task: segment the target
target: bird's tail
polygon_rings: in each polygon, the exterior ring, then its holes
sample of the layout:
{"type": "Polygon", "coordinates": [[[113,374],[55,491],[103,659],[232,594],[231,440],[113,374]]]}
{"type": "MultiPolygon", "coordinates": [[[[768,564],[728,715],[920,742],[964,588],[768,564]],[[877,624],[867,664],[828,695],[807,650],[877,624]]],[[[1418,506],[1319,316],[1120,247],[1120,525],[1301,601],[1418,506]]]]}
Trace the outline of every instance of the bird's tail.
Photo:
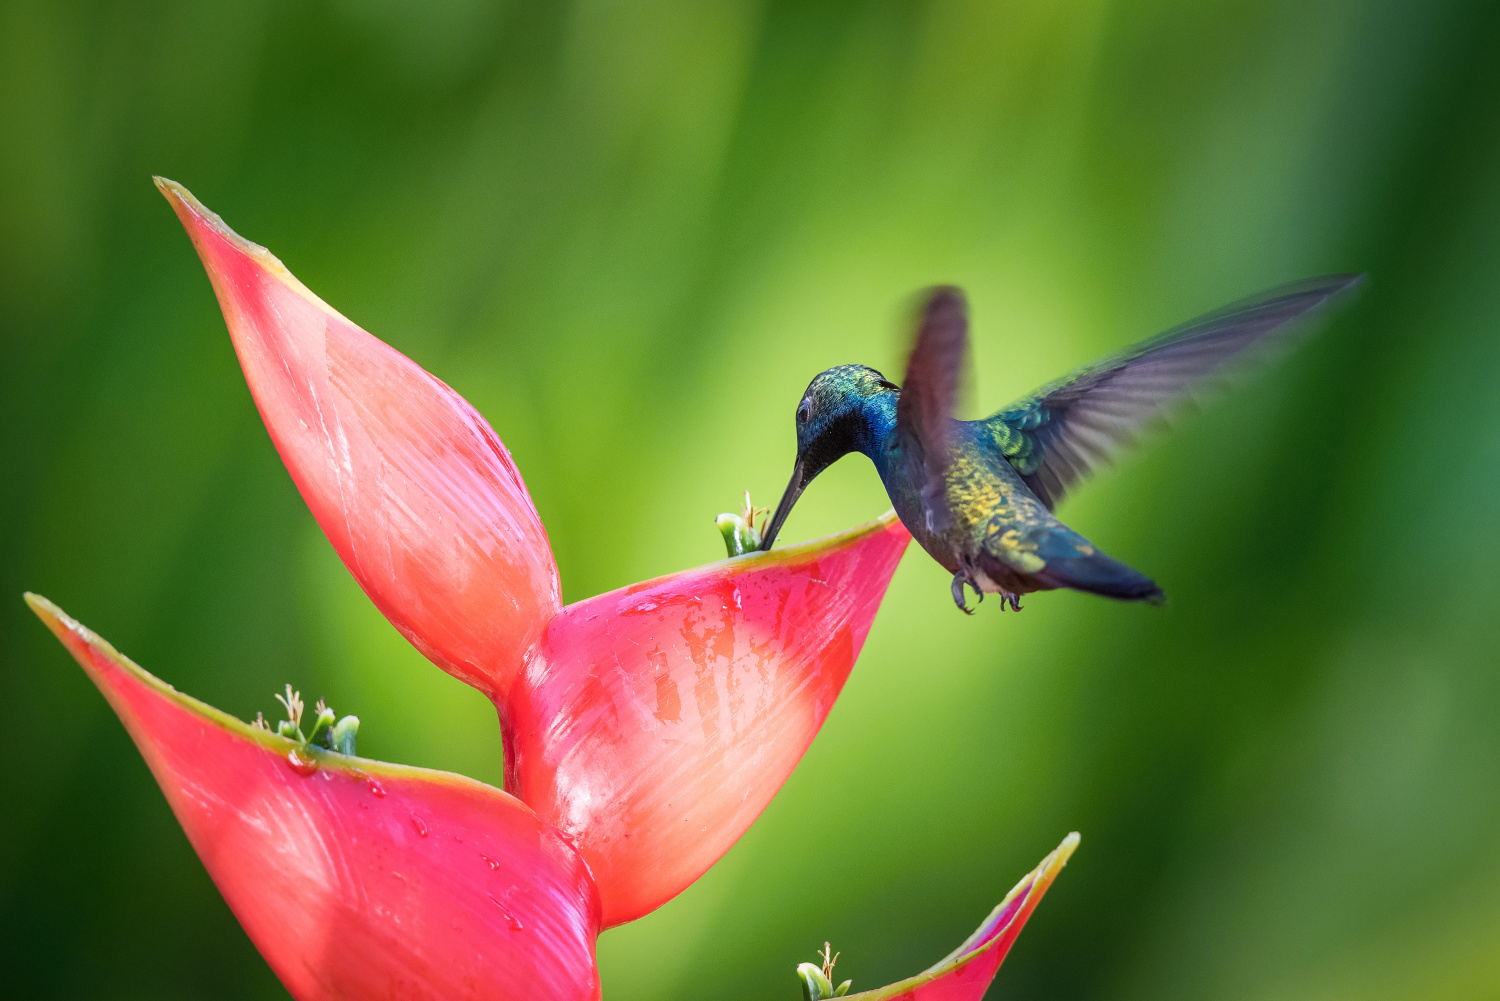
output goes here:
{"type": "Polygon", "coordinates": [[[1158,605],[1165,603],[1165,594],[1154,581],[1127,565],[1096,550],[1091,555],[1048,559],[1045,568],[1033,574],[1036,579],[1054,588],[1068,588],[1126,601],[1143,602],[1158,605]]]}

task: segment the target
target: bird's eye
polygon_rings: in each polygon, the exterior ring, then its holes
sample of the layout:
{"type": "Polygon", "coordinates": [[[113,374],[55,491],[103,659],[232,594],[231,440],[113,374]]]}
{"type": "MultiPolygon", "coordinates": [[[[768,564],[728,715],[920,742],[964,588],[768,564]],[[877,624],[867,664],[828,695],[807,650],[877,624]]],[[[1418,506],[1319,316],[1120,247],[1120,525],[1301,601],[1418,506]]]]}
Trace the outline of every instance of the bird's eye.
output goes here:
{"type": "Polygon", "coordinates": [[[796,414],[796,419],[798,424],[806,424],[809,418],[810,409],[808,403],[804,401],[799,407],[796,414]]]}

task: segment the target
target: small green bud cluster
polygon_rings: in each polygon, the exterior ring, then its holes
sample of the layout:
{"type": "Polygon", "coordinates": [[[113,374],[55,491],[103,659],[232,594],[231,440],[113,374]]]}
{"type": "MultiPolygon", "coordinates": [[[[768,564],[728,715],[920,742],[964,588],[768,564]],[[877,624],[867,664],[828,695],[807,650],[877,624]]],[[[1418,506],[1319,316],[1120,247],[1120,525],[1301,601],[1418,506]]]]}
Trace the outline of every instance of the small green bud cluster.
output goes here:
{"type": "MultiPolygon", "coordinates": [[[[321,699],[316,703],[310,733],[304,735],[301,726],[304,713],[304,704],[299,693],[288,684],[285,688],[285,696],[277,694],[276,699],[282,703],[287,718],[277,724],[274,732],[303,746],[314,746],[351,756],[355,755],[356,737],[360,721],[357,716],[350,715],[339,719],[331,708],[321,699]]],[[[272,730],[262,713],[258,713],[253,725],[259,729],[272,730]]]]}
{"type": "Polygon", "coordinates": [[[716,524],[724,538],[728,555],[734,557],[760,550],[762,539],[760,531],[754,526],[757,518],[763,519],[769,508],[755,508],[751,503],[748,491],[744,493],[744,505],[740,514],[724,513],[717,516],[716,524]]]}
{"type": "Polygon", "coordinates": [[[821,1001],[846,996],[852,985],[852,980],[845,980],[835,988],[832,984],[833,969],[839,954],[832,953],[830,944],[825,941],[824,950],[818,955],[822,962],[821,966],[815,963],[805,962],[798,965],[796,973],[802,984],[805,1001],[821,1001]]]}

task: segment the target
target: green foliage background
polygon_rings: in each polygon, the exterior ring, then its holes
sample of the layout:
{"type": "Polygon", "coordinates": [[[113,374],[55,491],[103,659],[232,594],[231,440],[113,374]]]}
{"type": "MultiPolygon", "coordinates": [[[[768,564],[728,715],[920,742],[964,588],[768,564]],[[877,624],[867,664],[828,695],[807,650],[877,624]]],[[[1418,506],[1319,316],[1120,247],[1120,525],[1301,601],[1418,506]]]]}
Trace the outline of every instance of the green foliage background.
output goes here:
{"type": "MultiPolygon", "coordinates": [[[[552,537],[569,600],[723,555],[711,520],[746,488],[770,503],[791,469],[794,402],[816,370],[856,359],[900,373],[902,306],[921,285],[954,280],[969,289],[975,318],[975,403],[992,409],[1075,365],[1263,286],[1335,269],[1371,272],[1367,294],[1306,350],[1088,486],[1063,511],[1070,523],[1163,583],[1173,601],[1161,611],[1066,594],[1031,597],[1022,615],[954,612],[943,572],[914,549],[901,568],[842,701],[785,791],[727,858],[677,901],[600,941],[607,998],[796,997],[792,966],[830,938],[859,989],[915,972],[953,948],[1009,886],[1072,828],[1084,843],[1004,967],[992,996],[1022,999],[1471,999],[1500,997],[1500,617],[1495,613],[1500,537],[1500,5],[1491,0],[973,0],[965,2],[519,2],[358,0],[6,4],[0,8],[0,679],[0,947],[9,997],[269,999],[285,995],[229,915],[107,705],[19,600],[23,588],[46,593],[172,684],[249,717],[286,681],[364,719],[363,753],[500,780],[500,740],[488,702],[422,661],[365,601],[308,515],[253,410],[205,275],[149,174],[176,177],[338,308],[454,385],[486,414],[514,452],[552,537]]],[[[871,467],[856,456],[821,478],[790,520],[788,539],[823,534],[886,508],[871,467]]]]}

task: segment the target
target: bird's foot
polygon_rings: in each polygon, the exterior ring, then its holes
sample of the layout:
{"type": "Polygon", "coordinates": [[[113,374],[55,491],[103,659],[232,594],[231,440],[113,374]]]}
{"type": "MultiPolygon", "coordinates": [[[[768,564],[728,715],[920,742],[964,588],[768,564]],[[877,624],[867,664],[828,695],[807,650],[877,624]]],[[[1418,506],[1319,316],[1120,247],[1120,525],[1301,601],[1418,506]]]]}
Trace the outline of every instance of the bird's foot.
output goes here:
{"type": "Polygon", "coordinates": [[[1006,592],[1002,592],[1002,603],[1008,602],[1010,608],[1014,611],[1018,612],[1022,609],[1019,601],[1020,595],[1015,593],[1006,592]]]}
{"type": "Polygon", "coordinates": [[[963,588],[966,584],[974,589],[977,596],[976,605],[983,600],[983,593],[963,571],[954,574],[951,586],[951,594],[958,609],[968,615],[974,614],[974,610],[967,607],[966,598],[963,588]]]}

